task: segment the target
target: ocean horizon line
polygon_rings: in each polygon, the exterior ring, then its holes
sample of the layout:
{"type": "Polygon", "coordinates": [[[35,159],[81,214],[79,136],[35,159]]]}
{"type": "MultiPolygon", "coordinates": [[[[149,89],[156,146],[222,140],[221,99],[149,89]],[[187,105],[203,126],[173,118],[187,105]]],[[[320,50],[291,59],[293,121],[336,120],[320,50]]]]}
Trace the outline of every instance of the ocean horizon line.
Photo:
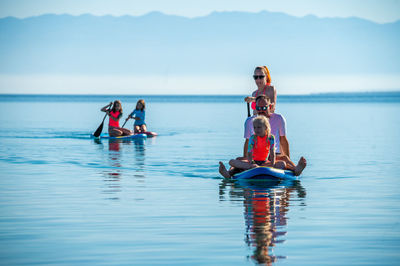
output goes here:
{"type": "MultiPolygon", "coordinates": [[[[150,97],[159,96],[169,96],[173,97],[178,96],[186,96],[205,97],[209,96],[213,97],[238,96],[245,96],[248,94],[189,94],[191,93],[185,94],[147,94],[143,93],[135,94],[118,94],[120,93],[112,94],[98,94],[94,93],[90,94],[86,93],[81,94],[77,93],[68,94],[62,93],[0,93],[0,96],[139,96],[137,95],[146,96],[152,96],[150,97]]],[[[277,96],[288,96],[292,97],[305,96],[325,96],[325,95],[329,96],[338,95],[383,95],[394,94],[392,95],[400,94],[400,87],[398,90],[376,91],[349,91],[327,92],[315,92],[295,94],[291,94],[281,93],[277,96]]]]}
{"type": "MultiPolygon", "coordinates": [[[[248,95],[242,94],[184,94],[16,94],[0,93],[0,102],[15,101],[46,101],[44,102],[53,101],[59,102],[74,101],[82,101],[82,102],[90,100],[101,101],[108,100],[111,98],[131,101],[138,98],[148,99],[149,101],[160,102],[174,101],[181,102],[236,102],[248,95]]],[[[277,97],[279,102],[400,102],[400,90],[395,91],[379,91],[351,92],[331,92],[300,94],[278,94],[277,97]]]]}

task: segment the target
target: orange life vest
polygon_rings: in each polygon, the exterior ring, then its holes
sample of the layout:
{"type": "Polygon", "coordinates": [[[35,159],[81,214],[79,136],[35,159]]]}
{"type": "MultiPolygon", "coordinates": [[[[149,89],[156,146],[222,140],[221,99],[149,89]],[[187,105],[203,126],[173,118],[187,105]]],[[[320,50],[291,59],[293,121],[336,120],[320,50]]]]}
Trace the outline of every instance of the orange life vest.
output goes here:
{"type": "Polygon", "coordinates": [[[252,156],[254,161],[266,161],[268,158],[270,150],[270,144],[271,146],[270,140],[267,136],[263,137],[256,136],[254,146],[252,152],[252,156]]]}

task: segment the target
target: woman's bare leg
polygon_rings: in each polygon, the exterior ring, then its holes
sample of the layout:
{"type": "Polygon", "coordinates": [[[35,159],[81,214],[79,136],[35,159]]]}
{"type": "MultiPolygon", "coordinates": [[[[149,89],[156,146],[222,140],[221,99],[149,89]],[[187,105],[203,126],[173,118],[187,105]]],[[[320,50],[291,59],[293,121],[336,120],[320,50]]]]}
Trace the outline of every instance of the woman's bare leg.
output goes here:
{"type": "Polygon", "coordinates": [[[124,128],[119,128],[119,130],[121,130],[123,134],[123,135],[128,136],[133,134],[131,130],[124,128]]]}
{"type": "Polygon", "coordinates": [[[124,133],[122,131],[116,128],[111,128],[113,129],[109,129],[109,136],[114,137],[120,136],[124,133]]]}

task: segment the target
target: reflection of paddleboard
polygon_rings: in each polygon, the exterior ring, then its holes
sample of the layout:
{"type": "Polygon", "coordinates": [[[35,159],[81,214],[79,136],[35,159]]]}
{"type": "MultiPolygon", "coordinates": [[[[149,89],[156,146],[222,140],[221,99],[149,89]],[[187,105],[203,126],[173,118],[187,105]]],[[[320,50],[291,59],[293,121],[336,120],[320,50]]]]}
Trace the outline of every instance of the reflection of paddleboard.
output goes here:
{"type": "Polygon", "coordinates": [[[122,136],[114,137],[110,137],[108,133],[103,133],[98,137],[94,137],[92,133],[91,136],[90,134],[91,138],[100,139],[143,139],[147,138],[147,135],[145,134],[136,134],[128,136],[122,136]]]}
{"type": "Polygon", "coordinates": [[[154,132],[152,132],[146,131],[148,132],[144,132],[142,133],[148,135],[146,136],[150,138],[153,137],[157,136],[158,134],[154,132]]]}
{"type": "Polygon", "coordinates": [[[233,175],[232,179],[243,180],[298,180],[298,176],[294,175],[293,171],[287,170],[278,169],[270,167],[255,167],[257,168],[250,169],[240,173],[233,175]]]}

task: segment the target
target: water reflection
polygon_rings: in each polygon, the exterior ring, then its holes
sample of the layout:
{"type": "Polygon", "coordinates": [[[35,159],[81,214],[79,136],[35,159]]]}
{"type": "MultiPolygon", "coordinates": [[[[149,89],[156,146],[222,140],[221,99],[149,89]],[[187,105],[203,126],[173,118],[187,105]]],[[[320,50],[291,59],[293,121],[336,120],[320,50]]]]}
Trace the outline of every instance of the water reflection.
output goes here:
{"type": "MultiPolygon", "coordinates": [[[[118,194],[122,191],[121,182],[123,174],[135,173],[133,175],[139,182],[143,182],[144,178],[145,158],[145,140],[115,139],[108,139],[105,144],[108,145],[108,153],[106,159],[106,165],[105,170],[103,169],[101,173],[104,177],[105,185],[105,189],[103,189],[102,193],[111,195],[108,199],[114,200],[118,200],[119,198],[118,194]],[[127,171],[127,169],[132,168],[132,163],[134,170],[132,171],[127,171]],[[129,148],[133,146],[133,151],[129,148]],[[127,160],[127,163],[123,160],[127,160]]],[[[102,151],[104,148],[102,141],[96,139],[95,143],[103,146],[102,151]]]]}
{"type": "Polygon", "coordinates": [[[122,165],[121,160],[121,153],[120,149],[122,140],[117,140],[110,139],[108,142],[108,160],[110,169],[105,172],[105,177],[104,182],[105,180],[106,187],[103,191],[104,194],[108,194],[113,195],[109,199],[117,200],[120,198],[116,195],[122,191],[120,181],[122,171],[121,169],[122,165]]]}
{"type": "Polygon", "coordinates": [[[300,204],[304,204],[305,190],[301,185],[299,181],[291,181],[287,183],[277,182],[236,182],[229,180],[223,180],[220,185],[220,200],[243,201],[246,230],[245,235],[245,243],[251,248],[252,253],[249,257],[259,264],[270,265],[279,259],[284,259],[285,255],[275,255],[273,251],[273,247],[280,243],[284,243],[287,230],[287,216],[291,200],[293,203],[293,196],[300,200],[300,204]],[[293,193],[297,193],[295,197],[293,193]]]}
{"type": "Polygon", "coordinates": [[[145,151],[146,153],[145,145],[145,141],[143,140],[138,140],[133,142],[134,146],[134,155],[135,168],[134,177],[140,182],[144,182],[145,174],[144,176],[145,166],[145,151]]]}

